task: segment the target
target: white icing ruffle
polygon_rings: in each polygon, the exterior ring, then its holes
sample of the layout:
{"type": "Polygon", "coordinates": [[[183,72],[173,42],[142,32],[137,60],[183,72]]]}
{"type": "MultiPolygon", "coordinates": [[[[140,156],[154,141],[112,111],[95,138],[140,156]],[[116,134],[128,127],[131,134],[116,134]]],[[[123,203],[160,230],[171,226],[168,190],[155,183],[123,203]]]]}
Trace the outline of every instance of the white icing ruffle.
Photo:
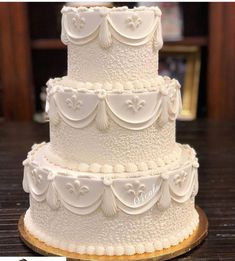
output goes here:
{"type": "MultiPolygon", "coordinates": [[[[81,88],[81,83],[76,83],[81,89],[72,88],[65,86],[57,79],[48,81],[48,93],[46,110],[49,114],[50,119],[53,124],[58,125],[60,118],[73,128],[84,128],[95,120],[98,129],[103,130],[109,127],[109,117],[121,127],[133,130],[139,130],[144,129],[150,126],[156,121],[161,126],[165,124],[169,121],[174,121],[180,112],[182,107],[179,81],[159,77],[164,82],[160,84],[158,79],[151,84],[152,92],[142,90],[138,93],[123,91],[117,93],[107,91],[103,88],[108,84],[93,83],[95,90],[92,91],[81,88]]],[[[141,82],[136,82],[135,86],[141,85],[140,90],[148,85],[142,85],[141,82]]],[[[84,83],[83,88],[91,87],[90,83],[84,83]]],[[[116,83],[114,86],[118,87],[120,91],[122,85],[116,83]]]]}
{"type": "Polygon", "coordinates": [[[110,9],[105,7],[91,8],[83,9],[85,8],[64,7],[62,10],[62,28],[61,39],[64,44],[68,44],[83,45],[88,43],[98,37],[101,48],[109,48],[112,44],[112,38],[116,39],[120,42],[132,46],[136,46],[143,45],[151,39],[154,38],[154,49],[159,50],[162,46],[161,23],[160,19],[161,15],[161,10],[157,7],[152,7],[128,9],[127,7],[119,9],[115,8],[110,9]]]}
{"type": "Polygon", "coordinates": [[[92,213],[100,207],[106,216],[114,215],[120,210],[130,215],[137,215],[145,212],[154,206],[164,209],[168,208],[172,201],[182,204],[197,194],[198,188],[198,178],[197,173],[198,163],[195,154],[191,153],[191,158],[180,167],[174,170],[165,171],[160,174],[144,175],[123,178],[113,177],[106,175],[101,176],[89,173],[75,172],[69,172],[62,169],[58,170],[53,166],[43,161],[45,143],[39,146],[34,147],[35,152],[29,155],[27,159],[24,163],[25,168],[24,173],[23,186],[25,191],[31,194],[34,199],[39,202],[47,201],[48,205],[53,209],[57,209],[62,205],[67,209],[72,212],[79,215],[86,215],[92,213]]]}

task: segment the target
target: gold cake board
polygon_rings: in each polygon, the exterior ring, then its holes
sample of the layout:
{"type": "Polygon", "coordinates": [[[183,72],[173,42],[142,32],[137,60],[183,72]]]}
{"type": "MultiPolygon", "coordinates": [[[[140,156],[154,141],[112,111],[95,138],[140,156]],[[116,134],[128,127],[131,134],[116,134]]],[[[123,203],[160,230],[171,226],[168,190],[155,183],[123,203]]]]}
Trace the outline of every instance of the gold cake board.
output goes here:
{"type": "Polygon", "coordinates": [[[185,240],[179,244],[163,250],[157,251],[151,253],[137,254],[130,256],[108,256],[86,255],[82,255],[77,253],[65,251],[58,248],[51,247],[40,241],[27,231],[24,225],[24,214],[22,214],[19,220],[18,227],[21,239],[29,248],[38,253],[47,256],[65,256],[70,261],[74,260],[82,261],[89,260],[115,261],[123,260],[128,261],[135,261],[133,260],[143,261],[147,260],[150,261],[169,260],[185,253],[191,250],[200,244],[208,234],[208,220],[206,215],[202,209],[197,206],[196,205],[196,209],[199,215],[199,224],[197,228],[190,237],[185,240]]]}

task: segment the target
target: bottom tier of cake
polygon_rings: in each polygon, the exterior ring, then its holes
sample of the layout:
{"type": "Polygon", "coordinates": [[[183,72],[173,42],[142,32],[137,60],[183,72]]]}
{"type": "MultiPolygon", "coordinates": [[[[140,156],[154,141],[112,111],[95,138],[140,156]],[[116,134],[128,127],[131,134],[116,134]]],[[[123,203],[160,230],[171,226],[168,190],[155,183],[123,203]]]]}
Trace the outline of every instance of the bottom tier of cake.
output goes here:
{"type": "Polygon", "coordinates": [[[78,172],[57,167],[46,161],[45,154],[47,144],[41,144],[34,147],[24,164],[25,168],[23,184],[25,191],[30,193],[30,207],[26,213],[24,223],[27,230],[33,235],[48,245],[65,250],[82,254],[111,255],[132,255],[136,253],[152,252],[178,244],[191,235],[198,225],[199,219],[193,202],[198,190],[197,161],[194,151],[189,146],[183,146],[179,164],[172,169],[145,171],[120,175],[120,177],[108,174],[104,175],[78,172]]]}
{"type": "Polygon", "coordinates": [[[132,255],[136,253],[152,252],[178,244],[191,235],[197,226],[198,222],[198,215],[194,207],[194,202],[190,200],[183,204],[178,204],[174,203],[165,211],[160,211],[155,208],[151,209],[144,214],[132,216],[121,212],[114,218],[106,218],[100,209],[87,216],[79,216],[62,207],[59,212],[51,211],[47,204],[43,203],[37,202],[31,198],[31,207],[26,213],[24,222],[27,229],[30,233],[48,245],[65,250],[82,254],[111,255],[132,255]]]}

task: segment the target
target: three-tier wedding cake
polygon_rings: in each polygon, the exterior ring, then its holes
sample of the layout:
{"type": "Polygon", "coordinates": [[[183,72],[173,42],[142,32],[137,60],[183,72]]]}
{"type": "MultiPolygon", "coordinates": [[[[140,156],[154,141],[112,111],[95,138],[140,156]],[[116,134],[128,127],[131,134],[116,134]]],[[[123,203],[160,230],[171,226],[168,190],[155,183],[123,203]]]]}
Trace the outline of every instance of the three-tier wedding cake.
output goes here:
{"type": "Polygon", "coordinates": [[[197,174],[198,164],[195,151],[187,145],[176,144],[175,135],[175,121],[181,109],[180,85],[177,80],[158,76],[158,53],[162,46],[161,20],[161,11],[156,7],[142,7],[131,9],[126,7],[114,8],[96,7],[92,8],[78,7],[63,7],[62,12],[62,42],[68,46],[68,72],[66,77],[52,79],[48,81],[46,110],[50,120],[50,143],[34,144],[24,163],[24,175],[23,184],[24,190],[30,194],[30,206],[25,215],[24,224],[29,233],[50,246],[76,253],[95,255],[130,255],[164,249],[178,244],[191,235],[198,225],[199,220],[194,201],[198,188],[198,178],[197,174]]]}

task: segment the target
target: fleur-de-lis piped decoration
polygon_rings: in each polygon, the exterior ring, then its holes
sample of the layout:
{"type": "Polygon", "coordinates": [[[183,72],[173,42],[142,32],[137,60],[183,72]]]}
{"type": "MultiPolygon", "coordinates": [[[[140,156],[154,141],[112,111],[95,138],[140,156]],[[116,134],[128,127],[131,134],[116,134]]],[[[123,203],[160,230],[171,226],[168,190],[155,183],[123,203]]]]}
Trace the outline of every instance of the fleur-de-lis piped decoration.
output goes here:
{"type": "Polygon", "coordinates": [[[125,188],[126,188],[128,194],[133,195],[136,197],[139,196],[145,191],[146,187],[142,182],[141,184],[139,180],[135,180],[133,183],[129,183],[125,184],[125,188]]]}
{"type": "Polygon", "coordinates": [[[182,186],[182,185],[185,181],[187,177],[188,173],[185,171],[180,172],[179,174],[175,175],[174,179],[175,185],[182,186]]]}
{"type": "Polygon", "coordinates": [[[76,180],[72,183],[68,183],[67,182],[66,187],[70,193],[75,195],[78,199],[81,195],[83,195],[89,192],[89,190],[88,186],[82,185],[81,184],[79,180],[76,180]]]}
{"type": "Polygon", "coordinates": [[[80,16],[81,15],[77,14],[72,18],[72,22],[74,26],[77,30],[81,30],[85,25],[85,18],[80,16]]]}
{"type": "Polygon", "coordinates": [[[73,109],[75,111],[80,109],[83,104],[84,103],[80,100],[79,99],[77,95],[75,93],[71,98],[67,98],[66,100],[66,104],[67,104],[69,108],[73,109]]]}
{"type": "Polygon", "coordinates": [[[42,181],[42,176],[38,171],[37,169],[33,169],[31,173],[32,175],[33,182],[34,182],[36,186],[40,185],[42,181]]]}
{"type": "Polygon", "coordinates": [[[136,14],[132,14],[134,15],[129,16],[126,21],[128,26],[129,27],[133,30],[134,30],[140,26],[142,22],[142,19],[136,14]]]}
{"type": "Polygon", "coordinates": [[[128,99],[126,102],[127,105],[129,109],[133,110],[133,112],[137,112],[142,108],[143,108],[146,102],[138,96],[137,95],[135,96],[131,99],[128,99]]]}

